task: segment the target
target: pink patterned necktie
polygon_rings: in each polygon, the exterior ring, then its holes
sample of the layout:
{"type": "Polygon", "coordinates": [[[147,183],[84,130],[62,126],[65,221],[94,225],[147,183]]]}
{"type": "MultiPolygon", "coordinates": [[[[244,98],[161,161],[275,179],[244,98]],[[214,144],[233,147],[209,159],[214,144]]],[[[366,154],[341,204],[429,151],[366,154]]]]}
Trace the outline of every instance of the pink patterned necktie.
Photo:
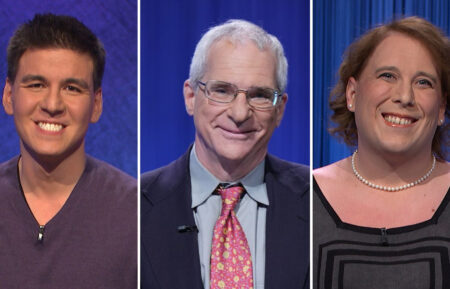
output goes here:
{"type": "Polygon", "coordinates": [[[214,229],[211,253],[210,289],[225,289],[223,288],[249,289],[253,289],[253,274],[251,256],[247,240],[240,224],[235,214],[234,209],[239,200],[244,188],[240,185],[226,188],[219,187],[217,190],[221,196],[222,200],[222,209],[221,214],[216,223],[214,229]]]}

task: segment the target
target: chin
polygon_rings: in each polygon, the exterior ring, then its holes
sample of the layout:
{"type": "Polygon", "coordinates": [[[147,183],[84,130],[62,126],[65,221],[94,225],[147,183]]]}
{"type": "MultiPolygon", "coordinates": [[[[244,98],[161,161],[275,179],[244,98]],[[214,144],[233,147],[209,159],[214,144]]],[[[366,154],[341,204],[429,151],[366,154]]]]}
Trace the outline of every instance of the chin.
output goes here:
{"type": "Polygon", "coordinates": [[[64,156],[64,153],[59,150],[51,149],[44,149],[40,148],[42,149],[32,151],[30,154],[35,156],[40,159],[44,159],[49,160],[54,159],[58,159],[64,156]]]}
{"type": "Polygon", "coordinates": [[[47,161],[64,159],[66,158],[75,152],[80,149],[80,145],[74,146],[67,146],[67,144],[58,143],[52,142],[42,142],[38,144],[28,145],[24,143],[24,148],[28,153],[36,158],[47,161]]]}

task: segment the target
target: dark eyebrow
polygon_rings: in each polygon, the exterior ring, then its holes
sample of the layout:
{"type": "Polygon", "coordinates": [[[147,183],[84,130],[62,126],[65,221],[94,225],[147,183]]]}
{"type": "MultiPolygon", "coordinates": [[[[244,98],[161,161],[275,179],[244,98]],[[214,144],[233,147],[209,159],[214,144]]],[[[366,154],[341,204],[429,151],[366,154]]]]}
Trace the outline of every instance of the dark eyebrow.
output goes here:
{"type": "Polygon", "coordinates": [[[89,89],[89,86],[87,82],[81,79],[75,78],[67,78],[62,81],[62,83],[69,84],[75,84],[83,88],[84,89],[89,89]]]}
{"type": "Polygon", "coordinates": [[[48,82],[46,78],[40,75],[35,75],[29,74],[22,77],[22,79],[20,81],[21,83],[25,83],[33,81],[39,81],[47,83],[48,82]]]}

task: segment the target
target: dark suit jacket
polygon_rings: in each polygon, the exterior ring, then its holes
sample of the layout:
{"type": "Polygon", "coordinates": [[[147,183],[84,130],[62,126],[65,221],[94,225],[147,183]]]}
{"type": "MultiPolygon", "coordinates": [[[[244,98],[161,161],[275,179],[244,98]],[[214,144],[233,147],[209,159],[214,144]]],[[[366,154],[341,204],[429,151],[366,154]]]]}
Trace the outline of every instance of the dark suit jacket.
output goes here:
{"type": "MultiPolygon", "coordinates": [[[[141,180],[142,197],[141,202],[141,289],[209,289],[203,287],[201,276],[197,232],[180,232],[176,229],[181,225],[196,225],[191,207],[191,186],[189,168],[189,150],[181,158],[162,168],[143,174],[141,180]]],[[[266,159],[265,168],[265,179],[269,201],[266,218],[266,246],[265,289],[290,289],[309,288],[309,168],[304,166],[284,161],[269,155],[266,159]]]]}

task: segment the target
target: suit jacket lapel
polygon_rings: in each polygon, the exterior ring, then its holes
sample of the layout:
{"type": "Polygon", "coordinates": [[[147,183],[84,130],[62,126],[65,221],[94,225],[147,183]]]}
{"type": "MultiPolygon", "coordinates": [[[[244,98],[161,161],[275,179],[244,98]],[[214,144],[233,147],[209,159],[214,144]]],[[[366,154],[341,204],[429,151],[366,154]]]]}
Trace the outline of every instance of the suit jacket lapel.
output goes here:
{"type": "Polygon", "coordinates": [[[191,206],[191,188],[189,170],[189,149],[186,154],[170,166],[172,166],[170,170],[162,170],[155,185],[150,185],[143,189],[143,202],[149,202],[146,211],[141,211],[142,219],[146,223],[141,229],[141,237],[143,250],[142,254],[146,254],[155,277],[161,288],[173,289],[171,288],[202,289],[203,285],[201,279],[197,232],[179,232],[178,227],[183,225],[194,226],[195,222],[191,206]],[[151,196],[145,191],[152,190],[151,196]]]}
{"type": "Polygon", "coordinates": [[[266,169],[265,178],[269,200],[269,204],[266,219],[266,251],[265,284],[265,289],[290,288],[302,288],[307,280],[309,259],[309,184],[293,171],[286,169],[286,165],[272,157],[268,156],[266,160],[266,169]]]}

